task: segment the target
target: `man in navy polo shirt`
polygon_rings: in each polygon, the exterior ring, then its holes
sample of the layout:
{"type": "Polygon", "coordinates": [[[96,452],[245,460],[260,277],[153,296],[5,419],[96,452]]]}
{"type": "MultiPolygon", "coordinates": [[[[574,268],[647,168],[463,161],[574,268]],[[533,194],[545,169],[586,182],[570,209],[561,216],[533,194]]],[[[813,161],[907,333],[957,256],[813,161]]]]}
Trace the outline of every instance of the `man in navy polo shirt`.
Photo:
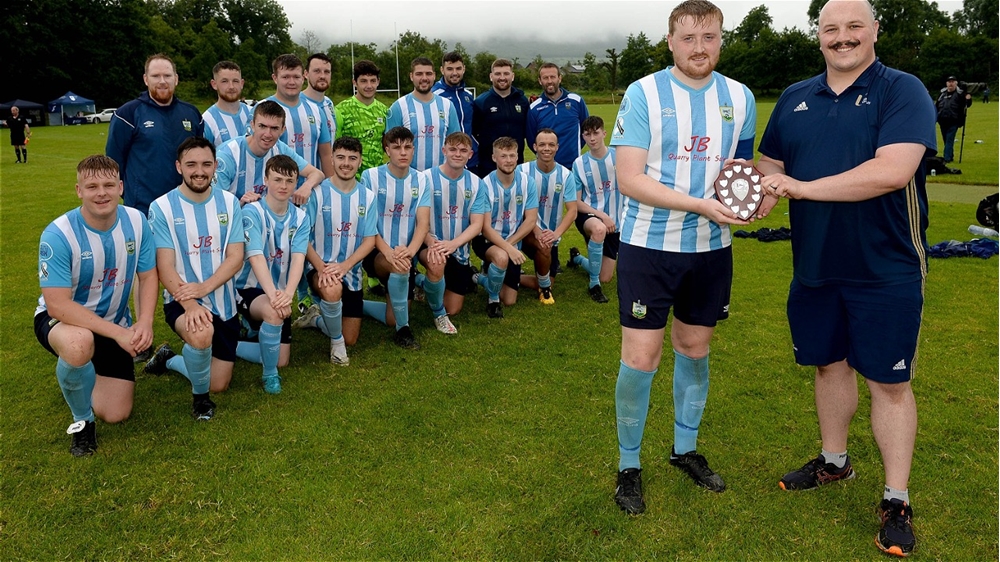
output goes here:
{"type": "Polygon", "coordinates": [[[177,148],[186,138],[203,136],[203,124],[201,112],[194,106],[175,98],[174,93],[178,79],[173,61],[164,54],[155,54],[146,59],[143,79],[149,90],[116,111],[110,124],[105,152],[118,164],[124,187],[124,205],[136,208],[145,216],[152,201],[177,187],[182,182],[175,166],[177,148]]]}
{"type": "Polygon", "coordinates": [[[781,489],[800,490],[855,476],[847,451],[848,428],[859,403],[855,371],[864,377],[871,395],[871,427],[884,461],[885,485],[880,510],[882,525],[875,542],[882,551],[898,556],[909,556],[914,546],[908,484],[917,426],[916,407],[911,387],[922,310],[926,260],[927,201],[922,159],[935,150],[934,108],[923,85],[916,77],[887,67],[877,60],[874,48],[879,26],[868,0],[837,0],[827,3],[820,13],[818,35],[827,68],[823,74],[789,87],[778,100],[760,144],[762,181],[769,194],[764,211],[774,204],[773,194],[789,198],[794,273],[787,307],[796,363],[816,366],[815,397],[822,441],[822,454],[781,478],[781,489]]]}
{"type": "Polygon", "coordinates": [[[559,67],[553,63],[544,63],[539,69],[539,82],[543,89],[542,94],[531,105],[527,120],[526,139],[535,139],[539,130],[549,128],[555,131],[559,140],[559,149],[555,158],[556,162],[571,170],[574,162],[581,154],[581,150],[585,143],[582,136],[581,124],[590,115],[582,97],[578,94],[569,92],[561,86],[561,73],[559,67]]]}

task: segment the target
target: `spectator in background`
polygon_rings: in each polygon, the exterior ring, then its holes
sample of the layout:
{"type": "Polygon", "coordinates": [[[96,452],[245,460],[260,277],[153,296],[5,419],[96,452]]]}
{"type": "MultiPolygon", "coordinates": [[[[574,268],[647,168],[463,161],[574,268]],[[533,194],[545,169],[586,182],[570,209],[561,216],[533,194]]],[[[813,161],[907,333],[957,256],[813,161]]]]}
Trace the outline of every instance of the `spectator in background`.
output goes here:
{"type": "Polygon", "coordinates": [[[936,103],[937,121],[940,127],[944,143],[943,156],[945,163],[951,163],[954,158],[954,143],[958,128],[965,125],[966,110],[972,103],[972,95],[958,87],[958,82],[956,76],[949,76],[946,82],[946,87],[942,89],[936,103]]]}

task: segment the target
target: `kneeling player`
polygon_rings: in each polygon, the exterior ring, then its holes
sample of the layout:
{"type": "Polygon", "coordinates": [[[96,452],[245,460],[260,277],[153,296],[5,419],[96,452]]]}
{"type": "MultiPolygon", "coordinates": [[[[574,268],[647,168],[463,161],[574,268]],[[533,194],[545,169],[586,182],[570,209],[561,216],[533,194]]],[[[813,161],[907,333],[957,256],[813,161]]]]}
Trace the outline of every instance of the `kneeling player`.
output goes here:
{"type": "Polygon", "coordinates": [[[538,194],[538,214],[537,225],[524,241],[524,252],[535,260],[535,276],[521,275],[521,285],[538,290],[540,303],[554,304],[549,273],[561,237],[574,222],[577,215],[577,181],[571,171],[557,163],[554,158],[559,146],[557,135],[552,129],[544,128],[537,133],[533,148],[537,160],[519,165],[518,169],[526,174],[534,181],[538,194]]]}
{"type": "Polygon", "coordinates": [[[214,416],[215,406],[208,391],[219,392],[227,389],[231,380],[239,334],[234,277],[243,265],[244,233],[241,207],[236,197],[227,191],[211,188],[216,165],[214,145],[205,138],[196,137],[185,140],[178,149],[177,170],[183,176],[181,185],[154,201],[150,207],[150,222],[157,249],[157,271],[164,288],[164,321],[186,342],[181,355],[175,355],[167,344],[161,345],[146,365],[146,372],[162,375],[168,368],[182,374],[191,381],[193,397],[192,415],[198,420],[209,420],[214,416]]]}
{"type": "Polygon", "coordinates": [[[237,347],[237,355],[242,359],[261,364],[263,368],[262,380],[265,391],[271,394],[280,393],[281,387],[278,369],[287,365],[290,357],[291,327],[290,314],[295,291],[303,272],[310,227],[306,211],[288,204],[296,188],[299,167],[291,157],[279,154],[267,161],[265,173],[266,194],[263,199],[248,204],[242,209],[247,259],[236,279],[238,309],[253,330],[258,331],[258,344],[242,340],[237,347]]]}
{"type": "Polygon", "coordinates": [[[78,166],[76,190],[82,206],[59,217],[44,229],[39,246],[39,281],[41,292],[34,319],[36,337],[45,349],[57,356],[56,376],[74,419],[67,432],[73,436],[70,451],[74,456],[90,455],[97,449],[95,415],[108,423],[116,423],[128,418],[132,410],[135,382],[132,358],[150,347],[153,335],[152,327],[157,288],[153,238],[147,222],[140,212],[118,204],[123,189],[117,162],[103,155],[86,157],[78,166]],[[137,279],[141,315],[134,325],[127,300],[137,279]]]}
{"type": "Polygon", "coordinates": [[[494,142],[492,158],[498,167],[484,179],[491,208],[484,217],[483,233],[472,241],[472,248],[488,267],[485,275],[478,274],[473,278],[488,291],[487,315],[492,318],[503,318],[503,305],[510,306],[516,303],[520,277],[520,265],[526,260],[520,249],[521,241],[536,227],[538,198],[534,182],[527,174],[517,170],[517,142],[511,137],[501,137],[494,142]]]}
{"type": "Polygon", "coordinates": [[[388,164],[366,170],[362,175],[362,181],[375,194],[378,232],[376,239],[376,249],[364,259],[363,266],[368,275],[379,279],[388,286],[389,308],[382,302],[364,301],[365,314],[385,323],[395,325],[394,342],[407,349],[419,349],[409,325],[408,304],[410,296],[409,278],[415,257],[429,229],[430,203],[426,177],[410,167],[414,152],[413,133],[403,127],[393,127],[383,137],[383,147],[389,158],[388,164]]]}
{"type": "Polygon", "coordinates": [[[576,225],[587,243],[588,255],[584,258],[577,248],[571,248],[569,266],[583,268],[589,275],[589,294],[596,303],[607,303],[608,299],[602,291],[601,284],[609,282],[614,274],[619,248],[619,224],[622,212],[623,198],[617,187],[615,167],[615,148],[604,145],[605,133],[603,120],[599,117],[590,115],[582,124],[583,136],[589,148],[589,152],[582,155],[574,162],[573,169],[581,188],[576,225]]]}
{"type": "Polygon", "coordinates": [[[377,225],[372,192],[354,178],[362,161],[362,146],[359,140],[352,137],[340,137],[333,144],[334,175],[314,189],[306,208],[312,227],[307,259],[308,267],[307,277],[311,291],[320,297],[319,305],[313,305],[292,326],[300,328],[318,328],[330,338],[330,360],[337,365],[346,366],[350,363],[345,346],[356,344],[359,336],[363,311],[362,280],[362,259],[374,250],[377,225]]]}
{"type": "Polygon", "coordinates": [[[488,208],[485,188],[481,180],[465,168],[473,153],[471,137],[461,132],[448,134],[443,149],[445,160],[442,165],[424,171],[432,194],[433,206],[429,232],[418,255],[419,261],[425,266],[427,273],[416,275],[416,285],[425,291],[427,301],[435,318],[436,328],[442,333],[453,334],[458,332],[448,317],[461,311],[466,295],[472,287],[472,272],[469,266],[469,242],[482,231],[483,215],[488,208]]]}

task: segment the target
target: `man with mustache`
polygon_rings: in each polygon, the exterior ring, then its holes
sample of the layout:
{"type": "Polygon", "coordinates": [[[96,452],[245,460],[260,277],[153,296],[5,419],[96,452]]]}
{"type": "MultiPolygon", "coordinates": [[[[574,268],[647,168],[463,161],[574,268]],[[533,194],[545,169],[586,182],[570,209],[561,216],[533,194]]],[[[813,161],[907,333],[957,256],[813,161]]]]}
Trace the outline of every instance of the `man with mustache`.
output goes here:
{"type": "Polygon", "coordinates": [[[441,165],[444,159],[443,152],[445,138],[451,133],[462,131],[454,105],[447,99],[432,92],[435,76],[433,64],[429,58],[417,57],[411,63],[410,79],[414,87],[412,92],[398,99],[390,107],[386,124],[386,130],[401,126],[413,132],[413,157],[410,166],[417,170],[421,171],[441,165]]]}
{"type": "Polygon", "coordinates": [[[746,86],[714,71],[721,52],[723,15],[719,8],[706,0],[688,0],[676,6],[670,14],[667,40],[675,64],[630,84],[622,101],[612,134],[619,191],[627,197],[621,222],[618,261],[619,316],[622,329],[621,357],[615,395],[619,450],[619,469],[615,503],[629,515],[645,511],[639,457],[653,379],[660,365],[669,312],[674,312],[670,332],[673,361],[674,442],[668,462],[685,472],[697,485],[721,493],[727,486],[697,450],[700,423],[706,407],[709,387],[709,347],[718,321],[728,318],[733,271],[730,224],[745,225],[730,208],[714,198],[713,180],[719,175],[727,158],[752,158],[756,116],[754,96],[746,86]]]}
{"type": "Polygon", "coordinates": [[[152,201],[176,187],[182,180],[174,164],[177,147],[187,138],[203,136],[203,123],[201,114],[195,106],[178,99],[173,95],[179,79],[173,61],[164,54],[155,54],[146,59],[143,79],[148,89],[135,100],[129,101],[116,111],[110,124],[105,152],[118,163],[124,186],[124,204],[137,209],[145,215],[152,201]]]}
{"type": "MultiPolygon", "coordinates": [[[[314,53],[307,60],[305,71],[305,76],[307,85],[302,94],[304,98],[314,103],[320,108],[325,119],[325,123],[330,135],[331,156],[332,160],[332,142],[337,138],[335,110],[333,102],[325,93],[330,85],[332,73],[332,61],[329,56],[322,53],[314,53]]],[[[333,169],[331,160],[329,170],[332,174],[333,169]]]]}
{"type": "Polygon", "coordinates": [[[185,342],[182,354],[176,355],[167,344],[160,345],[144,368],[149,374],[163,374],[169,369],[180,373],[191,381],[193,396],[192,416],[197,420],[210,420],[214,415],[216,406],[209,396],[209,391],[220,392],[226,390],[231,380],[240,328],[238,319],[234,277],[243,265],[245,230],[241,209],[237,198],[226,190],[212,188],[216,163],[215,146],[201,137],[185,140],[177,150],[176,169],[182,176],[182,184],[151,203],[150,222],[156,246],[156,262],[160,281],[164,288],[164,320],[185,342]]]}
{"type": "Polygon", "coordinates": [[[762,182],[769,196],[763,210],[774,204],[774,195],[788,198],[792,237],[793,276],[786,305],[796,363],[815,367],[815,401],[822,445],[821,454],[779,480],[783,490],[804,490],[855,476],[847,451],[848,429],[859,404],[857,374],[862,374],[871,395],[871,430],[883,458],[885,484],[879,509],[882,525],[874,540],[882,552],[907,557],[915,548],[908,483],[917,428],[916,404],[911,386],[922,314],[926,259],[927,199],[922,158],[936,150],[935,111],[925,88],[918,78],[881,64],[874,53],[879,27],[868,0],[837,0],[826,3],[819,15],[818,39],[826,64],[825,73],[786,88],[776,104],[760,143],[762,182]]]}
{"type": "Polygon", "coordinates": [[[493,144],[499,137],[512,137],[517,143],[518,164],[523,163],[528,110],[530,103],[523,91],[513,86],[514,75],[512,61],[503,58],[495,60],[492,64],[489,77],[493,88],[474,99],[473,106],[472,136],[479,142],[479,162],[476,172],[483,179],[497,167],[492,157],[493,144]]]}
{"type": "Polygon", "coordinates": [[[218,147],[232,139],[243,137],[248,134],[248,129],[251,118],[251,110],[241,99],[244,83],[239,65],[231,61],[221,61],[214,66],[211,87],[217,92],[217,102],[207,109],[202,116],[204,122],[205,136],[218,147]]]}

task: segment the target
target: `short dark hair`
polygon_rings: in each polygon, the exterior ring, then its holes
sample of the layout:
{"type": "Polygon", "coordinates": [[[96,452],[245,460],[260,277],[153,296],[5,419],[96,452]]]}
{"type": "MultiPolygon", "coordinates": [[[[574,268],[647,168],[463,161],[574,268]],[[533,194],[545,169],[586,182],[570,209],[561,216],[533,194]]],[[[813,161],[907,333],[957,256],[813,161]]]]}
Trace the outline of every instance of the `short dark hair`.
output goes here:
{"type": "Polygon", "coordinates": [[[586,132],[604,128],[605,125],[603,119],[600,117],[595,115],[591,115],[584,120],[581,124],[581,131],[586,132]]]}
{"type": "Polygon", "coordinates": [[[193,136],[186,139],[178,146],[177,153],[177,161],[180,161],[185,153],[191,150],[201,148],[209,148],[211,151],[213,159],[216,155],[216,149],[214,143],[203,137],[193,136]]]}
{"type": "Polygon", "coordinates": [[[446,63],[464,62],[462,55],[457,51],[452,51],[447,53],[443,56],[442,63],[443,67],[446,63]]]}
{"type": "Polygon", "coordinates": [[[297,177],[299,173],[299,168],[295,161],[289,156],[283,154],[279,154],[270,158],[265,165],[265,177],[273,171],[280,174],[292,177],[297,177]]]}
{"type": "Polygon", "coordinates": [[[329,56],[323,53],[314,53],[308,57],[305,65],[305,69],[307,70],[310,68],[312,60],[319,60],[328,63],[332,65],[333,61],[329,56]]]}
{"type": "Polygon", "coordinates": [[[408,141],[412,142],[414,139],[413,133],[408,129],[402,126],[398,126],[386,131],[382,138],[382,146],[384,150],[391,144],[402,141],[408,141]]]}
{"type": "Polygon", "coordinates": [[[272,63],[272,72],[277,75],[280,69],[289,69],[302,68],[303,66],[301,61],[295,54],[283,54],[276,57],[272,63]]]}
{"type": "Polygon", "coordinates": [[[372,75],[376,77],[380,77],[380,69],[375,63],[369,60],[360,60],[353,66],[353,77],[355,81],[361,76],[372,75]]]}
{"type": "Polygon", "coordinates": [[[497,58],[491,65],[491,71],[498,67],[509,67],[513,70],[513,63],[511,60],[503,58],[497,58]]]}
{"type": "Polygon", "coordinates": [[[531,140],[532,143],[536,142],[538,134],[546,133],[551,134],[555,136],[557,140],[556,141],[558,144],[559,140],[558,133],[554,130],[550,128],[546,127],[545,128],[539,129],[536,134],[536,138],[531,140]]]}
{"type": "Polygon", "coordinates": [[[420,65],[429,66],[433,68],[433,62],[429,58],[425,57],[415,57],[411,62],[411,69],[410,67],[411,73],[415,68],[415,67],[420,65]]]}
{"type": "Polygon", "coordinates": [[[363,154],[363,148],[359,139],[349,136],[341,136],[335,140],[332,146],[332,151],[335,152],[339,149],[341,149],[360,154],[363,154]]]}
{"type": "Polygon", "coordinates": [[[283,124],[285,123],[286,115],[284,108],[276,102],[272,100],[264,100],[255,105],[253,113],[253,120],[260,116],[280,118],[283,124]]]}
{"type": "Polygon", "coordinates": [[[241,73],[241,69],[238,64],[232,61],[225,60],[219,62],[214,66],[212,71],[213,77],[217,75],[220,71],[225,70],[233,70],[241,73]]]}
{"type": "Polygon", "coordinates": [[[557,74],[561,76],[562,72],[559,66],[554,63],[550,62],[544,62],[538,69],[539,73],[544,69],[549,68],[553,68],[557,70],[557,74]]]}

